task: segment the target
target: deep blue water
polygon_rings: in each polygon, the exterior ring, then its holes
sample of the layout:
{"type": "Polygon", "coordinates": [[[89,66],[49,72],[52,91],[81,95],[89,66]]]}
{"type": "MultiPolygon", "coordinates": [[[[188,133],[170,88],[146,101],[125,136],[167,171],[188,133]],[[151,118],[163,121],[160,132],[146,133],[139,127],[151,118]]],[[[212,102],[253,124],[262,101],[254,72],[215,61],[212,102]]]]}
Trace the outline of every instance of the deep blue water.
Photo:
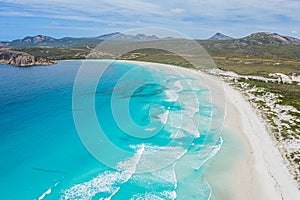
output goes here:
{"type": "MultiPolygon", "coordinates": [[[[208,199],[211,192],[209,186],[202,175],[201,168],[203,161],[214,154],[219,148],[222,142],[212,139],[218,134],[208,128],[212,111],[216,108],[209,102],[209,91],[188,75],[178,74],[168,70],[143,67],[130,63],[116,62],[109,66],[100,79],[95,92],[91,88],[93,73],[85,75],[81,81],[76,80],[76,75],[83,61],[61,61],[57,65],[22,68],[0,64],[0,199],[175,199],[208,199]],[[82,142],[81,138],[98,131],[92,123],[91,112],[85,110],[90,102],[86,101],[90,97],[95,100],[94,110],[100,126],[105,136],[116,150],[109,150],[99,136],[99,148],[104,162],[100,162],[86,148],[89,144],[82,142]],[[72,98],[75,79],[81,90],[78,97],[80,104],[75,104],[72,98]],[[73,117],[79,115],[84,132],[78,134],[73,117]],[[200,157],[206,146],[211,146],[210,153],[200,157]],[[157,129],[157,133],[148,137],[143,136],[157,129]],[[131,126],[132,122],[140,129],[135,129],[131,126]],[[130,115],[130,119],[126,114],[126,110],[130,115]],[[128,109],[126,103],[128,99],[128,109]]],[[[107,61],[89,61],[101,69],[107,61]]]]}

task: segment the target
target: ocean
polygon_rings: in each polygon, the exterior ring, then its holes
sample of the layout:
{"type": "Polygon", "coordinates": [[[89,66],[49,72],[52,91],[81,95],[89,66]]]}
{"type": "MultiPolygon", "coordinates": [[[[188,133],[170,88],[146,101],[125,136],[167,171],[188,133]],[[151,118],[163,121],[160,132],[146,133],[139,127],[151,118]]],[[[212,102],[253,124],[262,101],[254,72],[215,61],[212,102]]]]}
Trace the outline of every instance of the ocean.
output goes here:
{"type": "Polygon", "coordinates": [[[209,89],[194,77],[150,64],[146,66],[131,62],[91,61],[59,61],[55,66],[17,67],[0,64],[0,156],[0,199],[152,199],[209,199],[212,192],[211,187],[204,177],[203,164],[218,152],[223,142],[219,131],[210,127],[213,120],[225,116],[221,109],[212,103],[209,89]],[[93,72],[99,68],[102,76],[95,79],[99,74],[93,72]],[[85,66],[91,66],[89,70],[82,70],[85,66]]]}

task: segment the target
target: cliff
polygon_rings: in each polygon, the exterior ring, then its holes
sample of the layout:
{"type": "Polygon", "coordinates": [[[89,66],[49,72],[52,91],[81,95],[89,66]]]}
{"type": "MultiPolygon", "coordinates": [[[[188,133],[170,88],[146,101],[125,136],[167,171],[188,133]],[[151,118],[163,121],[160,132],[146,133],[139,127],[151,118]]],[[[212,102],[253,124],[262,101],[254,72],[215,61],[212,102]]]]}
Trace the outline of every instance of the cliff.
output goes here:
{"type": "Polygon", "coordinates": [[[1,51],[0,52],[0,62],[5,63],[10,65],[26,67],[26,66],[43,65],[49,65],[54,64],[56,63],[52,61],[48,61],[44,59],[34,59],[36,58],[32,55],[24,52],[9,50],[10,49],[5,49],[1,51]]]}

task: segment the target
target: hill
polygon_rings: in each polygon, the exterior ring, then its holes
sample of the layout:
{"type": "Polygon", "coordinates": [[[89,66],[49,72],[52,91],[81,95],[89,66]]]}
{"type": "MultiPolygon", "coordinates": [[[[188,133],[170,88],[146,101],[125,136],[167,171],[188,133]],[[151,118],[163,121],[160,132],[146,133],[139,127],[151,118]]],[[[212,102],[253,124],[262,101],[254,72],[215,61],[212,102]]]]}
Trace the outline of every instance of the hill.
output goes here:
{"type": "Polygon", "coordinates": [[[300,41],[299,39],[288,36],[283,36],[276,33],[262,32],[258,32],[260,33],[254,33],[246,37],[239,39],[238,41],[242,43],[249,44],[256,44],[275,45],[300,45],[300,41]]]}
{"type": "Polygon", "coordinates": [[[209,38],[208,40],[230,40],[235,38],[233,38],[228,36],[221,33],[216,33],[216,34],[209,38]]]}

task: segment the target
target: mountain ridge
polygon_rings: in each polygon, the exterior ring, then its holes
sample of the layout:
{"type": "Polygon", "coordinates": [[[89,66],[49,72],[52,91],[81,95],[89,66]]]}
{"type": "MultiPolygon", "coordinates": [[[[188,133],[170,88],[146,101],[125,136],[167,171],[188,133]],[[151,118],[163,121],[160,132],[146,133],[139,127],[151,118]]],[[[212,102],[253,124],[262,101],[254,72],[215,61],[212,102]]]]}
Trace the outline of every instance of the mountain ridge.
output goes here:
{"type": "MultiPolygon", "coordinates": [[[[84,37],[80,38],[74,37],[65,37],[57,39],[53,37],[42,35],[31,36],[27,36],[22,39],[18,39],[10,41],[0,41],[0,47],[22,46],[27,47],[33,46],[42,47],[64,47],[89,46],[99,44],[101,41],[109,39],[111,40],[134,41],[147,41],[165,39],[171,39],[167,37],[165,38],[160,38],[155,35],[135,34],[137,35],[126,34],[118,32],[114,32],[94,37],[84,37]]],[[[253,44],[260,45],[300,45],[300,39],[294,37],[281,35],[277,33],[263,32],[257,32],[241,38],[233,38],[228,36],[221,33],[216,33],[206,41],[217,42],[230,42],[233,44],[230,46],[245,46],[253,44]]]]}
{"type": "Polygon", "coordinates": [[[27,36],[22,39],[17,39],[10,41],[0,41],[0,47],[19,46],[37,46],[44,47],[42,46],[59,47],[70,47],[79,46],[94,45],[104,40],[119,40],[138,41],[142,41],[157,40],[162,39],[164,38],[160,38],[155,35],[149,35],[141,34],[131,35],[118,32],[113,32],[115,33],[104,34],[99,36],[93,37],[84,37],[80,38],[72,37],[65,37],[57,39],[53,37],[42,35],[41,34],[33,36],[27,36]]]}

